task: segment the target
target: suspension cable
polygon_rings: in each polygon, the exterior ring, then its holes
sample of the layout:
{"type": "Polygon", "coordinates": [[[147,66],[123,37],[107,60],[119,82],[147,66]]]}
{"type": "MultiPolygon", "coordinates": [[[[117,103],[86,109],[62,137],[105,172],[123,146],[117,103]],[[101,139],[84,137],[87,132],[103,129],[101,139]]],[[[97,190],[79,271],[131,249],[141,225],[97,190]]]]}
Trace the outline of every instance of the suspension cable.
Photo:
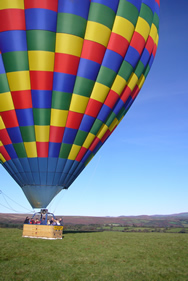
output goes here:
{"type": "MultiPolygon", "coordinates": [[[[62,192],[66,190],[62,190],[59,194],[59,199],[54,208],[53,212],[54,214],[59,204],[65,196],[65,192],[62,192]],[[60,194],[61,192],[61,196],[60,194]]],[[[56,200],[54,200],[50,203],[49,208],[51,208],[52,206],[55,202],[54,201],[56,200]]],[[[57,198],[53,198],[56,199],[57,202],[57,198]]]]}
{"type": "MultiPolygon", "coordinates": [[[[6,206],[0,203],[0,205],[7,209],[8,209],[12,211],[13,209],[6,206]]],[[[18,211],[13,210],[16,212],[18,211]]]]}
{"type": "Polygon", "coordinates": [[[18,212],[14,209],[13,209],[11,205],[9,204],[4,195],[3,192],[1,193],[5,201],[9,207],[9,209],[10,209],[15,212],[18,212]]]}
{"type": "Polygon", "coordinates": [[[20,204],[14,200],[12,199],[1,190],[0,189],[0,194],[2,194],[4,199],[9,207],[14,211],[17,212],[19,211],[17,211],[11,207],[11,206],[8,202],[5,197],[6,197],[13,202],[22,208],[30,212],[31,213],[35,212],[33,209],[32,212],[30,208],[30,210],[24,207],[20,204]]]}

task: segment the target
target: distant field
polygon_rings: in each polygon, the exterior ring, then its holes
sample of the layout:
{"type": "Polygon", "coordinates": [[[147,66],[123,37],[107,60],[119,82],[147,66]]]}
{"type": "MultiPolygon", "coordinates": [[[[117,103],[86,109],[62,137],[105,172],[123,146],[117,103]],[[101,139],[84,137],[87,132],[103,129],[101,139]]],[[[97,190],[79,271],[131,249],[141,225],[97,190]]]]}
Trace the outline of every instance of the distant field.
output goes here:
{"type": "MultiPolygon", "coordinates": [[[[157,228],[167,228],[171,227],[182,228],[188,228],[188,213],[180,213],[180,214],[164,216],[131,216],[109,217],[100,217],[78,216],[58,216],[64,219],[64,225],[87,225],[110,226],[131,227],[143,227],[152,228],[150,227],[157,228]]],[[[5,224],[22,224],[24,221],[26,216],[31,216],[31,214],[14,214],[16,213],[10,214],[0,213],[0,225],[5,224]]]]}
{"type": "Polygon", "coordinates": [[[22,238],[22,231],[19,229],[12,229],[0,228],[0,280],[5,281],[15,280],[36,281],[48,280],[53,281],[59,280],[88,281],[97,280],[108,281],[113,280],[140,281],[158,281],[162,280],[167,281],[175,281],[188,280],[188,234],[178,233],[137,233],[113,232],[65,233],[63,240],[44,240],[38,239],[22,238]]]}

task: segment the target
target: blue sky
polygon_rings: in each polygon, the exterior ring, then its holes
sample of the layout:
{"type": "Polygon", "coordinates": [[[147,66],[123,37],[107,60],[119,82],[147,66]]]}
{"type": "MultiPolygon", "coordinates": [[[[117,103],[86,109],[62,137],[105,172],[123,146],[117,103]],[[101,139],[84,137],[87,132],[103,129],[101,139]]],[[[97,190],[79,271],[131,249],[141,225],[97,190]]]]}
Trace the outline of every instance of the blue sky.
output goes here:
{"type": "MultiPolygon", "coordinates": [[[[160,39],[156,57],[151,70],[139,95],[127,114],[115,131],[81,174],[68,190],[61,192],[52,202],[49,206],[49,210],[57,214],[66,215],[104,216],[170,214],[188,211],[187,205],[188,191],[188,116],[187,63],[188,57],[187,53],[188,39],[187,29],[188,23],[188,0],[177,1],[167,0],[162,0],[160,12],[160,39]]],[[[21,189],[0,165],[0,190],[4,193],[0,193],[0,212],[13,212],[12,208],[17,212],[23,213],[32,210],[21,189]]]]}

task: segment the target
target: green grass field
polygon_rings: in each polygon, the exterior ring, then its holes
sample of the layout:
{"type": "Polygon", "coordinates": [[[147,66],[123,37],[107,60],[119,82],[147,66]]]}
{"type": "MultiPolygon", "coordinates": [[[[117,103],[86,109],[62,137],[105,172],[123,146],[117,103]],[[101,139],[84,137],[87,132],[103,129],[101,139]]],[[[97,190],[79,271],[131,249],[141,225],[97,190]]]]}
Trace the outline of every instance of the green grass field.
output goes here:
{"type": "Polygon", "coordinates": [[[18,229],[10,229],[0,228],[0,280],[6,281],[15,280],[51,281],[62,280],[79,280],[83,281],[88,280],[100,280],[105,281],[116,280],[153,281],[168,280],[173,281],[188,280],[188,234],[172,233],[136,233],[114,232],[65,233],[63,240],[49,240],[22,238],[22,231],[18,229]]]}

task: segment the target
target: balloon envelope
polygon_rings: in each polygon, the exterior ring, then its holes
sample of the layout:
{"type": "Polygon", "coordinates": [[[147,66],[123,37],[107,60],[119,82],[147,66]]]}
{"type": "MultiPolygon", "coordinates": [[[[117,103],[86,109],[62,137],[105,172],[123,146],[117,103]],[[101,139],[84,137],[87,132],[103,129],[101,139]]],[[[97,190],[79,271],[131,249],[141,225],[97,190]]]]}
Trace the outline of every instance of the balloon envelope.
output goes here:
{"type": "Polygon", "coordinates": [[[132,104],[139,92],[151,67],[156,52],[158,41],[159,10],[160,0],[33,0],[1,0],[0,5],[0,162],[21,187],[33,208],[45,208],[57,193],[69,187],[117,126],[132,104]]]}

